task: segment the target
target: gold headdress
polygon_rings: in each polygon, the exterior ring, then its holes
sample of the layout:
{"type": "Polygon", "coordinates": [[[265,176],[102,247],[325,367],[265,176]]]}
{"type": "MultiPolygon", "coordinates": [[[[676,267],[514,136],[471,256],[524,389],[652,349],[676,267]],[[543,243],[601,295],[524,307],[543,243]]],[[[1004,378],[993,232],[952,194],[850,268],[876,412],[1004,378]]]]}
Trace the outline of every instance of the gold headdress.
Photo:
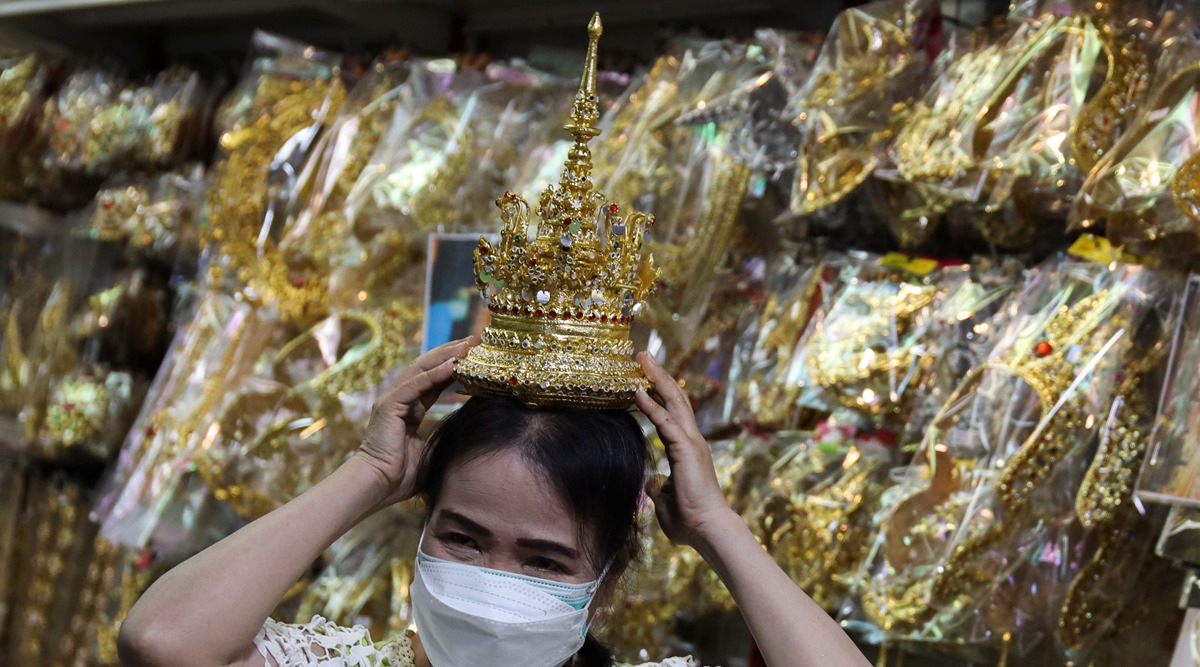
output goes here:
{"type": "Polygon", "coordinates": [[[513,396],[535,407],[565,406],[595,409],[623,409],[630,404],[637,389],[648,385],[637,363],[632,360],[633,344],[628,334],[633,320],[656,282],[657,273],[650,255],[642,250],[653,218],[641,213],[624,211],[592,188],[589,141],[601,132],[595,125],[599,115],[596,87],[596,52],[602,27],[598,12],[589,24],[590,40],[584,74],[566,130],[575,138],[558,185],[543,190],[532,221],[528,204],[519,196],[508,192],[496,201],[504,224],[498,248],[482,237],[474,256],[477,284],[492,314],[492,324],[483,332],[482,341],[458,366],[454,375],[472,395],[513,396]]]}

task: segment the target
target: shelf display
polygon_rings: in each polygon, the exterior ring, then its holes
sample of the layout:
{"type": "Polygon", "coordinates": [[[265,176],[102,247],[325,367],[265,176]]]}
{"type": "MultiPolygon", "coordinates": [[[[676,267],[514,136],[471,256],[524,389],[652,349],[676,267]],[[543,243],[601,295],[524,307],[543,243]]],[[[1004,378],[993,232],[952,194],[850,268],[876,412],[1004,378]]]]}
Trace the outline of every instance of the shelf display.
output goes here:
{"type": "MultiPolygon", "coordinates": [[[[656,298],[633,335],[679,379],[711,444],[727,499],[792,579],[867,646],[892,654],[1006,665],[1152,664],[1170,650],[1148,641],[1135,653],[1129,638],[1155,623],[1174,632],[1178,562],[1195,563],[1197,367],[1197,211],[1192,200],[1197,50],[1190,11],[1171,5],[1159,20],[1132,7],[1053,2],[1016,3],[1004,22],[944,36],[933,5],[923,0],[880,0],[842,12],[827,39],[763,29],[742,40],[676,39],[648,70],[628,80],[601,76],[602,137],[594,143],[597,187],[656,215],[644,239],[662,269],[656,298]]],[[[576,84],[518,61],[459,68],[452,60],[386,57],[361,69],[335,52],[257,32],[237,83],[218,105],[198,74],[174,68],[141,83],[91,64],[64,72],[43,56],[0,55],[0,193],[15,202],[0,209],[0,639],[13,664],[116,665],[116,629],[135,599],[161,572],[310,488],[355,451],[380,385],[420,351],[429,235],[495,233],[513,194],[536,202],[572,145],[565,124],[576,84]],[[210,167],[200,150],[210,130],[218,144],[210,167]]],[[[395,506],[351,530],[287,595],[276,618],[367,624],[378,638],[409,624],[406,598],[422,508],[395,506]]],[[[680,627],[733,614],[732,599],[697,553],[673,546],[647,523],[642,567],[617,606],[605,611],[601,632],[623,660],[651,659],[681,647],[680,627]]]]}

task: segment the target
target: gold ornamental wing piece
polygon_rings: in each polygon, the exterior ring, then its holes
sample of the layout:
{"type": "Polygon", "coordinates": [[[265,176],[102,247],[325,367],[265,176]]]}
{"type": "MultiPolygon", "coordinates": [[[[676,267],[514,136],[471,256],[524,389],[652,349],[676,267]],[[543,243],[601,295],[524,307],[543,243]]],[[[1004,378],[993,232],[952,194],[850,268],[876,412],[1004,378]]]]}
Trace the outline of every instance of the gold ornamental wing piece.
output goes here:
{"type": "Polygon", "coordinates": [[[602,132],[596,127],[600,107],[596,91],[597,47],[602,28],[598,12],[588,26],[590,38],[583,78],[565,129],[574,139],[559,182],[543,191],[534,209],[520,196],[507,192],[496,201],[503,224],[498,245],[481,238],[474,257],[477,285],[493,317],[479,344],[456,366],[455,377],[472,396],[513,396],[533,407],[569,407],[591,409],[625,409],[632,403],[636,390],[649,385],[633,355],[630,327],[657,282],[657,271],[646,246],[653,217],[624,209],[593,188],[590,140],[602,132]]]}

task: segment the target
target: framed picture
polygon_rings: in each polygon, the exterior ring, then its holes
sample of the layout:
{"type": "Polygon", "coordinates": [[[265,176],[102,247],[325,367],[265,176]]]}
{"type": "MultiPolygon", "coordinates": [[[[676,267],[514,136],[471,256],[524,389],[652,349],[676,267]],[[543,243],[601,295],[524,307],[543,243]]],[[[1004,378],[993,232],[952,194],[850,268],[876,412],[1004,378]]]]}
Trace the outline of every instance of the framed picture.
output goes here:
{"type": "MultiPolygon", "coordinates": [[[[490,322],[490,314],[475,284],[474,265],[474,252],[478,245],[480,234],[433,233],[429,236],[427,254],[422,345],[422,353],[448,342],[472,335],[481,336],[484,329],[490,322]]],[[[448,410],[464,399],[462,386],[456,383],[443,393],[438,402],[439,406],[448,410]]],[[[498,241],[498,235],[484,235],[491,240],[498,241]]],[[[430,414],[440,414],[436,407],[430,414]]]]}
{"type": "MultiPolygon", "coordinates": [[[[429,235],[424,306],[425,319],[423,330],[422,353],[450,341],[460,339],[472,334],[479,336],[490,321],[490,314],[476,287],[474,271],[474,254],[480,236],[476,234],[452,234],[437,233],[429,235]]],[[[489,235],[489,239],[496,240],[496,235],[489,235]]]]}

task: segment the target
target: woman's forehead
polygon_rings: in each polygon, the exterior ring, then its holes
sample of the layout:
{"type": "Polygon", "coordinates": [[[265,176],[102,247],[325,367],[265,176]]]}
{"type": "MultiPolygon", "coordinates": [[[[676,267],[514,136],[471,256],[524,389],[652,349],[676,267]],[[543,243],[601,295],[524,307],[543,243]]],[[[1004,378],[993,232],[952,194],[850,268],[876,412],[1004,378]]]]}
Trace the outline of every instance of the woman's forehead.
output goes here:
{"type": "Polygon", "coordinates": [[[574,544],[579,533],[579,525],[567,501],[545,477],[544,473],[515,450],[501,450],[461,462],[447,469],[436,511],[447,509],[464,516],[497,534],[517,538],[539,537],[574,544]]]}

